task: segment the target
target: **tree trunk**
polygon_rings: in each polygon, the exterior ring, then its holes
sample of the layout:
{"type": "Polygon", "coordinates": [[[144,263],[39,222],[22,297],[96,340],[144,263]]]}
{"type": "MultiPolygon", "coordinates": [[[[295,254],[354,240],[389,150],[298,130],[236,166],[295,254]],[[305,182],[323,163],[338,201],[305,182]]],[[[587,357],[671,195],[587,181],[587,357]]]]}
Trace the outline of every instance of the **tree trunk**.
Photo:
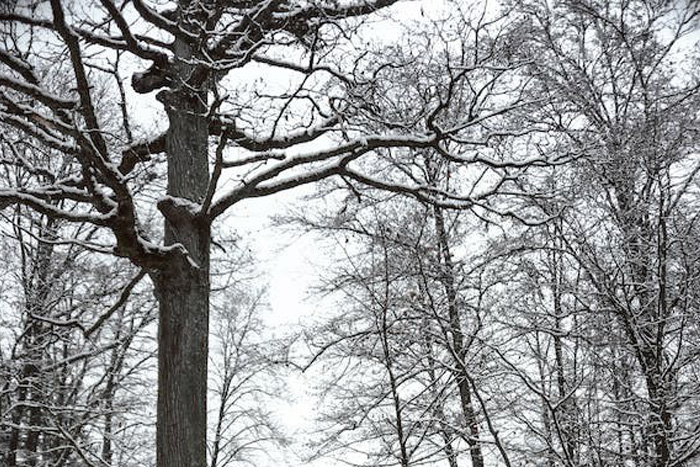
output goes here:
{"type": "Polygon", "coordinates": [[[17,464],[17,450],[19,449],[21,420],[24,412],[24,408],[23,404],[26,402],[27,392],[27,383],[26,379],[29,375],[29,366],[25,365],[23,369],[22,376],[20,380],[20,386],[18,389],[17,406],[15,410],[13,411],[11,419],[12,423],[10,434],[6,464],[9,467],[15,467],[17,464]]]}
{"type": "Polygon", "coordinates": [[[459,467],[457,453],[454,448],[453,443],[452,429],[447,419],[445,412],[445,405],[437,385],[439,384],[436,372],[436,363],[433,348],[434,343],[429,331],[429,323],[425,316],[421,326],[422,341],[425,355],[427,359],[427,373],[429,378],[430,386],[429,390],[433,400],[433,407],[432,412],[438,427],[439,433],[443,440],[444,444],[443,449],[450,467],[459,467]]]}
{"type": "MultiPolygon", "coordinates": [[[[26,353],[23,365],[17,401],[18,406],[12,415],[12,426],[7,464],[10,467],[17,465],[17,452],[20,448],[22,435],[22,420],[25,415],[25,411],[29,413],[28,422],[29,429],[24,437],[24,449],[28,465],[35,465],[39,442],[39,427],[42,420],[41,405],[44,401],[41,391],[41,378],[39,368],[46,337],[46,330],[43,324],[31,315],[44,316],[47,312],[46,308],[51,287],[50,266],[54,251],[54,245],[49,242],[41,242],[36,247],[36,253],[31,259],[30,274],[22,277],[25,297],[25,315],[27,323],[22,344],[26,353]]],[[[55,234],[55,219],[47,218],[44,225],[42,220],[38,220],[38,228],[44,238],[53,238],[55,234]]],[[[24,264],[22,271],[29,267],[24,264]]]]}
{"type": "Polygon", "coordinates": [[[159,324],[157,430],[157,467],[206,467],[206,417],[208,322],[209,301],[208,273],[179,267],[172,271],[158,273],[155,286],[159,302],[160,319],[159,324]]]}
{"type": "MultiPolygon", "coordinates": [[[[666,326],[671,314],[669,307],[666,285],[667,277],[667,241],[665,203],[665,187],[660,185],[661,193],[658,200],[658,224],[654,224],[650,219],[650,214],[638,208],[639,204],[653,202],[645,198],[634,201],[623,190],[623,186],[616,186],[620,215],[623,220],[621,230],[625,234],[627,261],[634,284],[634,291],[640,303],[647,305],[641,310],[620,310],[625,330],[643,372],[648,395],[651,415],[650,428],[654,454],[653,467],[667,467],[672,464],[673,442],[673,416],[669,408],[676,396],[672,394],[670,377],[671,371],[666,362],[665,345],[667,330],[666,326]],[[657,265],[654,265],[652,255],[656,255],[657,265]],[[649,293],[656,288],[655,294],[649,293]]],[[[663,174],[654,173],[659,180],[664,179],[663,174]]]]}
{"type": "MultiPolygon", "coordinates": [[[[157,467],[206,467],[206,423],[209,300],[209,264],[210,230],[209,221],[189,212],[178,212],[166,203],[158,203],[166,219],[164,245],[182,245],[188,256],[174,256],[169,267],[151,273],[159,306],[159,322],[157,432],[157,467]]],[[[206,92],[193,90],[185,84],[179,89],[159,93],[158,98],[165,106],[170,124],[166,139],[168,162],[168,180],[167,193],[170,201],[200,203],[204,200],[209,181],[208,160],[208,136],[206,92]]],[[[175,39],[175,56],[182,61],[175,65],[179,79],[184,83],[190,75],[192,52],[189,46],[180,39],[175,39]]]]}
{"type": "Polygon", "coordinates": [[[655,467],[668,467],[671,463],[671,442],[670,435],[673,429],[672,414],[668,407],[669,394],[667,392],[666,387],[668,384],[667,378],[662,375],[663,371],[659,359],[649,355],[648,360],[651,362],[647,364],[650,368],[646,368],[646,378],[645,378],[649,399],[651,417],[650,424],[650,434],[653,440],[655,458],[652,465],[655,467]]]}
{"type": "MultiPolygon", "coordinates": [[[[553,242],[553,249],[550,259],[550,268],[552,284],[554,327],[553,339],[555,355],[556,382],[558,395],[558,413],[561,421],[559,425],[560,438],[566,461],[571,465],[577,465],[578,452],[577,425],[576,403],[574,394],[567,394],[569,386],[566,375],[566,367],[564,356],[564,345],[562,337],[564,333],[562,321],[564,316],[563,301],[563,281],[564,269],[561,252],[564,247],[560,238],[554,237],[553,242]]],[[[561,231],[561,225],[557,228],[561,231]]]]}
{"type": "Polygon", "coordinates": [[[408,467],[410,463],[410,457],[407,445],[407,437],[403,422],[403,410],[399,393],[398,382],[394,372],[393,363],[394,363],[389,340],[389,329],[388,316],[390,300],[390,294],[389,253],[384,240],[382,242],[385,268],[384,271],[384,302],[381,307],[381,313],[380,320],[377,324],[381,339],[381,343],[383,354],[383,363],[387,372],[395,416],[396,428],[396,433],[399,446],[399,459],[401,467],[408,467]]]}
{"type": "Polygon", "coordinates": [[[457,358],[456,380],[460,398],[460,404],[469,431],[468,442],[473,467],[484,467],[484,459],[481,446],[480,431],[469,382],[470,376],[467,369],[465,359],[468,346],[464,341],[464,334],[460,321],[460,314],[457,301],[457,291],[455,285],[455,278],[454,267],[442,210],[438,207],[433,207],[437,238],[443,267],[442,281],[447,295],[448,305],[449,325],[452,337],[452,346],[457,358]]]}

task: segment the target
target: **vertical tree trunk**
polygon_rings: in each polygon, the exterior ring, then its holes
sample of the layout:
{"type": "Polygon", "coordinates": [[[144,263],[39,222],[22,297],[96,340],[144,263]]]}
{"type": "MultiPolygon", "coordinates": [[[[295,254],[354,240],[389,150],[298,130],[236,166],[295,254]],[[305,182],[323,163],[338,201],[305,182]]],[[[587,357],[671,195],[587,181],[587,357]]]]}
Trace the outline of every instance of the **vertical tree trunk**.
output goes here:
{"type": "MultiPolygon", "coordinates": [[[[564,333],[562,322],[564,315],[563,303],[564,269],[561,251],[563,247],[560,237],[553,237],[554,246],[550,259],[550,267],[552,284],[554,326],[553,340],[555,353],[556,382],[559,399],[558,403],[561,420],[559,427],[561,442],[567,464],[577,465],[578,449],[578,440],[576,434],[576,403],[574,399],[574,394],[567,394],[569,387],[566,375],[566,367],[564,356],[564,345],[562,337],[564,333]]],[[[560,225],[557,230],[562,230],[560,225]]]]}
{"type": "Polygon", "coordinates": [[[21,420],[24,412],[24,408],[23,404],[26,402],[27,392],[26,384],[28,384],[26,380],[31,371],[29,366],[25,365],[22,372],[22,376],[20,380],[20,386],[18,389],[17,406],[11,416],[12,426],[10,433],[7,458],[6,462],[8,467],[15,467],[17,464],[17,451],[19,447],[20,437],[20,432],[21,420]]]}
{"type": "MultiPolygon", "coordinates": [[[[24,290],[25,309],[24,311],[27,323],[22,345],[26,353],[21,375],[17,401],[18,406],[12,416],[13,425],[10,437],[7,465],[11,467],[17,465],[17,450],[20,449],[22,434],[22,421],[27,411],[29,414],[27,422],[29,428],[24,436],[24,451],[28,456],[27,465],[35,465],[39,442],[39,426],[42,420],[41,407],[43,400],[39,368],[46,336],[45,326],[31,315],[46,315],[46,306],[51,289],[50,266],[54,251],[54,245],[49,242],[39,242],[36,248],[36,253],[29,259],[30,265],[24,264],[23,271],[30,269],[30,273],[22,278],[24,290]]],[[[29,222],[38,222],[37,228],[43,238],[52,238],[55,233],[55,219],[48,219],[29,222]]]]}
{"type": "Polygon", "coordinates": [[[172,271],[158,273],[155,286],[159,300],[160,321],[159,326],[158,372],[159,376],[157,414],[157,467],[206,467],[206,412],[209,291],[207,272],[186,269],[181,265],[172,271]]]}
{"type": "MultiPolygon", "coordinates": [[[[114,406],[115,394],[117,389],[116,376],[120,373],[123,360],[120,347],[116,347],[111,351],[110,363],[107,369],[107,378],[103,394],[104,404],[104,421],[103,440],[101,457],[104,465],[111,466],[113,459],[112,441],[114,429],[113,424],[114,406]]],[[[115,340],[119,339],[121,335],[121,329],[117,329],[115,340]]],[[[126,343],[124,353],[128,345],[126,343]]]]}
{"type": "Polygon", "coordinates": [[[430,384],[430,393],[433,399],[433,415],[438,425],[438,430],[444,442],[444,450],[449,466],[450,467],[459,467],[457,455],[453,446],[452,433],[453,431],[448,422],[445,412],[444,402],[440,393],[437,387],[439,383],[436,372],[436,363],[433,351],[433,339],[430,333],[428,320],[424,317],[421,327],[422,341],[425,355],[427,359],[427,372],[430,384]]]}
{"type": "Polygon", "coordinates": [[[112,447],[113,425],[113,402],[114,396],[113,385],[109,384],[110,388],[104,392],[108,399],[105,402],[105,414],[102,451],[101,457],[106,466],[112,466],[112,447]]]}
{"type": "Polygon", "coordinates": [[[473,467],[484,467],[484,461],[479,433],[480,431],[470,387],[468,370],[464,361],[467,349],[464,340],[464,334],[461,326],[455,285],[454,268],[442,211],[439,207],[434,207],[435,225],[440,254],[443,263],[442,280],[447,295],[448,305],[449,325],[452,337],[452,346],[458,360],[457,364],[456,377],[462,411],[469,431],[468,443],[473,467]]]}
{"type": "Polygon", "coordinates": [[[30,467],[36,466],[39,460],[39,452],[40,430],[38,427],[40,426],[43,418],[38,404],[43,403],[42,387],[38,379],[32,386],[32,402],[38,405],[30,408],[29,424],[31,428],[28,433],[25,447],[25,451],[27,455],[27,465],[30,467]]]}
{"type": "Polygon", "coordinates": [[[399,391],[398,382],[394,372],[394,361],[389,340],[389,329],[388,316],[391,297],[390,291],[389,254],[385,241],[383,239],[382,243],[384,258],[384,302],[381,307],[381,314],[376,323],[380,334],[383,357],[383,363],[387,372],[393,405],[396,425],[396,433],[399,446],[399,459],[401,467],[408,467],[410,463],[410,456],[407,445],[407,437],[403,422],[403,410],[399,391]]]}
{"type": "Polygon", "coordinates": [[[671,389],[671,370],[668,366],[665,350],[667,323],[671,314],[669,307],[666,287],[667,275],[667,241],[665,204],[666,188],[663,184],[664,174],[656,172],[660,190],[659,199],[652,201],[658,204],[658,224],[654,224],[649,213],[639,208],[640,203],[650,204],[652,200],[644,198],[635,201],[623,190],[624,186],[616,186],[618,205],[622,222],[621,229],[625,235],[627,260],[637,298],[644,308],[640,310],[620,310],[625,330],[643,372],[649,400],[651,418],[649,426],[654,458],[651,464],[655,467],[667,467],[672,464],[673,442],[673,416],[669,407],[676,398],[671,389]]]}
{"type": "Polygon", "coordinates": [[[554,423],[553,416],[551,412],[551,404],[549,400],[547,384],[548,382],[548,376],[545,368],[546,360],[545,352],[543,351],[539,331],[536,330],[534,334],[535,340],[535,349],[538,356],[537,361],[537,365],[539,380],[539,388],[541,395],[541,414],[543,426],[543,436],[546,442],[546,467],[556,467],[556,462],[559,458],[555,450],[554,437],[555,431],[553,427],[554,423]]]}
{"type": "Polygon", "coordinates": [[[667,379],[663,374],[662,365],[656,355],[650,355],[647,359],[649,362],[646,369],[646,382],[649,399],[651,417],[650,426],[651,436],[653,440],[655,459],[653,463],[653,467],[668,467],[671,463],[671,457],[672,453],[671,448],[670,434],[673,428],[672,419],[672,415],[668,407],[669,395],[665,387],[668,383],[667,379]]]}
{"type": "MultiPolygon", "coordinates": [[[[167,268],[151,273],[159,306],[158,393],[157,416],[157,467],[206,467],[206,418],[209,302],[209,264],[210,230],[209,222],[194,215],[181,215],[167,208],[165,203],[158,206],[166,217],[164,241],[166,245],[181,245],[187,251],[187,257],[176,256],[167,268]]],[[[208,124],[206,116],[206,92],[194,90],[185,83],[191,74],[193,53],[188,44],[178,38],[174,42],[175,56],[182,61],[176,64],[177,77],[181,82],[176,84],[177,90],[159,92],[158,98],[165,106],[170,124],[166,139],[168,162],[168,181],[167,192],[169,201],[201,203],[205,197],[209,181],[208,160],[208,124]]]]}

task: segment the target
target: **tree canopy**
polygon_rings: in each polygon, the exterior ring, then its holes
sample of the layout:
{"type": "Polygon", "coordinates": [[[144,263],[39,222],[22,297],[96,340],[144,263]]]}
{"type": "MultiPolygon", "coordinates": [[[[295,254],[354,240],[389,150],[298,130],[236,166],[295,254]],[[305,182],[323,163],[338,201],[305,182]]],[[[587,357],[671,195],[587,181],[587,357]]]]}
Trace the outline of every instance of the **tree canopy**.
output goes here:
{"type": "MultiPolygon", "coordinates": [[[[247,396],[247,373],[263,386],[272,367],[255,349],[257,293],[229,293],[236,312],[212,306],[227,216],[241,202],[315,183],[335,212],[315,219],[310,210],[296,220],[308,229],[357,235],[358,257],[344,252],[349,264],[333,289],[357,302],[341,327],[322,330],[316,361],[338,342],[359,342],[341,350],[340,359],[365,370],[380,361],[383,376],[348,399],[370,427],[364,434],[387,445],[376,461],[408,465],[445,460],[456,467],[465,451],[472,466],[521,461],[559,465],[681,466],[696,458],[700,445],[694,395],[695,271],[698,99],[696,43],[699,8],[694,2],[652,0],[445,2],[382,0],[17,0],[0,7],[0,166],[0,204],[19,271],[7,296],[15,300],[12,324],[18,330],[9,356],[0,355],[8,401],[0,400],[10,447],[9,465],[80,462],[90,465],[132,465],[113,456],[119,384],[140,371],[152,351],[157,361],[156,463],[160,467],[201,467],[234,461],[232,420],[245,420],[243,432],[256,425],[251,442],[278,435],[262,411],[240,410],[231,400],[261,401],[247,396]],[[220,410],[208,461],[207,405],[210,347],[222,360],[216,394],[220,410]],[[88,418],[104,417],[101,450],[92,449],[88,418]],[[607,383],[592,375],[600,367],[615,374],[611,400],[599,395],[607,383]],[[504,386],[523,397],[522,405],[490,380],[488,373],[504,374],[504,386]],[[139,345],[157,313],[156,346],[139,345]],[[592,323],[604,323],[616,336],[607,347],[592,323]],[[80,421],[56,407],[87,406],[80,421]],[[388,422],[370,418],[379,407],[391,407],[388,422]],[[510,418],[493,407],[498,400],[512,411],[510,418]],[[77,394],[92,384],[94,397],[77,394]],[[90,276],[99,288],[79,285],[90,276]],[[493,265],[513,272],[504,278],[493,265]],[[527,364],[512,361],[520,351],[527,364]]],[[[235,275],[249,267],[243,260],[226,268],[235,275]]]]}

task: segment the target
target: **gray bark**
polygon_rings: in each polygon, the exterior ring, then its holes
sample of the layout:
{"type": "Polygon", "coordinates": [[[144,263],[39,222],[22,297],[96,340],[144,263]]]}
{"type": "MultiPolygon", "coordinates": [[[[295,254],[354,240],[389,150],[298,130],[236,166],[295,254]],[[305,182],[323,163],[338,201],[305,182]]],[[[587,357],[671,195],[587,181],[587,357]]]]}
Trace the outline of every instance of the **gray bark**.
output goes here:
{"type": "MultiPolygon", "coordinates": [[[[210,226],[208,220],[170,210],[166,206],[160,206],[166,218],[165,233],[165,246],[182,245],[187,252],[187,257],[180,256],[172,259],[168,267],[151,274],[159,304],[159,323],[157,431],[157,467],[206,467],[206,421],[209,305],[209,266],[210,226]]],[[[195,203],[204,199],[209,181],[208,162],[208,132],[206,114],[206,92],[193,92],[184,87],[179,90],[161,92],[158,97],[165,106],[170,124],[166,139],[168,162],[168,178],[167,193],[170,197],[179,198],[195,203]]],[[[192,56],[189,47],[178,39],[175,44],[177,55],[182,62],[175,67],[183,82],[187,78],[190,66],[185,62],[192,56]]]]}

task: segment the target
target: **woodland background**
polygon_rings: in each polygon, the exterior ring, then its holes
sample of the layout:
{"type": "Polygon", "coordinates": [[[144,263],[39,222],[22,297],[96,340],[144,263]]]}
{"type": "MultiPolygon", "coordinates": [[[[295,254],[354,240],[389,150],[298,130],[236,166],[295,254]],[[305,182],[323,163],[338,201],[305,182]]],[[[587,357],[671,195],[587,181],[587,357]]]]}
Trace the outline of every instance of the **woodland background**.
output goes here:
{"type": "Polygon", "coordinates": [[[393,466],[692,467],[700,464],[700,90],[698,52],[700,4],[687,0],[322,1],[269,1],[19,0],[0,4],[0,276],[0,462],[9,466],[137,466],[332,465],[393,466]],[[300,280],[309,314],[297,317],[294,300],[269,306],[270,279],[261,260],[278,255],[276,247],[303,236],[308,263],[295,266],[308,277],[275,277],[292,290],[300,280]],[[156,427],[189,426],[187,416],[163,402],[166,372],[200,384],[192,426],[205,422],[205,432],[156,434],[156,427]],[[201,332],[199,373],[191,373],[187,354],[162,353],[201,332]],[[209,307],[187,308],[173,290],[202,283],[191,296],[209,307]],[[183,341],[165,345],[171,324],[183,341]],[[167,451],[178,445],[194,447],[185,454],[167,451]],[[208,315],[203,328],[189,319],[208,315]],[[186,271],[169,283],[172,271],[186,271]]]}

